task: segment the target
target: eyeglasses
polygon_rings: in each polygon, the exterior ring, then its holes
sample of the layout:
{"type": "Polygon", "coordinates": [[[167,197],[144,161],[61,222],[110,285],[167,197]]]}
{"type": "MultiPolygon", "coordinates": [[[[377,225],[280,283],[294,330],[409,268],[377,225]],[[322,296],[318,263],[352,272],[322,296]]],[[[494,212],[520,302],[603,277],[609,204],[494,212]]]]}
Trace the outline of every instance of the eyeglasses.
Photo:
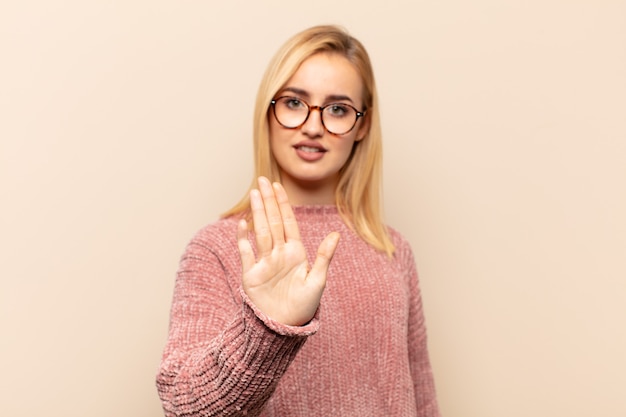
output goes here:
{"type": "Polygon", "coordinates": [[[308,119],[312,110],[319,110],[322,124],[327,131],[332,134],[341,135],[348,133],[353,129],[359,119],[365,115],[365,111],[361,112],[349,104],[341,103],[331,103],[324,106],[312,106],[297,97],[283,96],[271,101],[274,115],[279,124],[284,127],[290,129],[295,129],[301,127],[308,119]]]}

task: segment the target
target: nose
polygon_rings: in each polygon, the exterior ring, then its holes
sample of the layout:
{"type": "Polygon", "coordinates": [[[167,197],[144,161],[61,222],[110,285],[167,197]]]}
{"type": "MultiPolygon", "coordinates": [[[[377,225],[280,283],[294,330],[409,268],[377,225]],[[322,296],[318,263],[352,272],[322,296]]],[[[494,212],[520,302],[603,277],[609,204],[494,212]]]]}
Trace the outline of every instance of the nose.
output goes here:
{"type": "Polygon", "coordinates": [[[302,132],[311,137],[318,137],[323,135],[325,131],[325,128],[322,121],[322,110],[317,106],[311,106],[309,115],[307,119],[301,128],[302,132]]]}

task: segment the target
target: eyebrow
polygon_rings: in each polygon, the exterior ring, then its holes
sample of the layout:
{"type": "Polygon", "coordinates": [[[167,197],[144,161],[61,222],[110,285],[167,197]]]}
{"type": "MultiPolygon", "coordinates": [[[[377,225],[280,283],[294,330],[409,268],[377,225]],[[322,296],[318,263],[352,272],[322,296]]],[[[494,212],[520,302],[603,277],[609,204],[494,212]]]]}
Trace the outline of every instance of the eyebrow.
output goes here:
{"type": "MultiPolygon", "coordinates": [[[[305,90],[294,87],[286,87],[281,90],[281,94],[285,92],[291,92],[305,98],[310,99],[310,94],[305,90]]],[[[330,95],[325,97],[325,101],[349,101],[354,104],[354,101],[350,97],[346,95],[342,95],[338,94],[339,95],[330,95]]]]}

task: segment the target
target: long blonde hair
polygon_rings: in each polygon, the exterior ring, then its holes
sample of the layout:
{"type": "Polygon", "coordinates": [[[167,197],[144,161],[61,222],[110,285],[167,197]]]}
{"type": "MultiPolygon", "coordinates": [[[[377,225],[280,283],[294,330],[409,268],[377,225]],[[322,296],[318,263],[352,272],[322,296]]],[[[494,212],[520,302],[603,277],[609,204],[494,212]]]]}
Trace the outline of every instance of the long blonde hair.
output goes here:
{"type": "MultiPolygon", "coordinates": [[[[279,181],[280,177],[279,168],[270,148],[268,113],[270,102],[276,94],[295,73],[304,60],[315,54],[323,52],[340,54],[351,62],[363,80],[363,100],[369,125],[369,131],[361,141],[355,143],[352,154],[341,170],[339,182],[335,192],[335,200],[340,214],[346,223],[363,239],[377,249],[391,256],[395,249],[382,218],[381,197],[382,139],[377,94],[372,66],[367,52],[362,44],[341,27],[329,25],[311,27],[295,35],[280,48],[271,61],[265,73],[258,90],[254,115],[254,132],[255,178],[263,175],[271,181],[279,181]]],[[[222,216],[249,214],[249,197],[247,193],[240,201],[222,216]]],[[[249,189],[255,188],[255,179],[249,189]]]]}

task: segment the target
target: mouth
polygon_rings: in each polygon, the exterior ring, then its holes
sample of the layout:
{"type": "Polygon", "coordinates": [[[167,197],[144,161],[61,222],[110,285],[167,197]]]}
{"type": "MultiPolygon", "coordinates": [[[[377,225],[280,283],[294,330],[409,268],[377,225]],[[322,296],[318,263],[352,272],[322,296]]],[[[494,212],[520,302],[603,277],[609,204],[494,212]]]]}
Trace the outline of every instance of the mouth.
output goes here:
{"type": "Polygon", "coordinates": [[[322,148],[315,147],[302,145],[298,145],[300,146],[295,146],[295,149],[299,150],[303,152],[310,153],[317,153],[326,152],[326,150],[322,148]]]}
{"type": "Polygon", "coordinates": [[[322,145],[314,141],[303,141],[298,143],[293,146],[295,150],[305,153],[313,154],[318,153],[323,153],[327,151],[322,145]]]}

